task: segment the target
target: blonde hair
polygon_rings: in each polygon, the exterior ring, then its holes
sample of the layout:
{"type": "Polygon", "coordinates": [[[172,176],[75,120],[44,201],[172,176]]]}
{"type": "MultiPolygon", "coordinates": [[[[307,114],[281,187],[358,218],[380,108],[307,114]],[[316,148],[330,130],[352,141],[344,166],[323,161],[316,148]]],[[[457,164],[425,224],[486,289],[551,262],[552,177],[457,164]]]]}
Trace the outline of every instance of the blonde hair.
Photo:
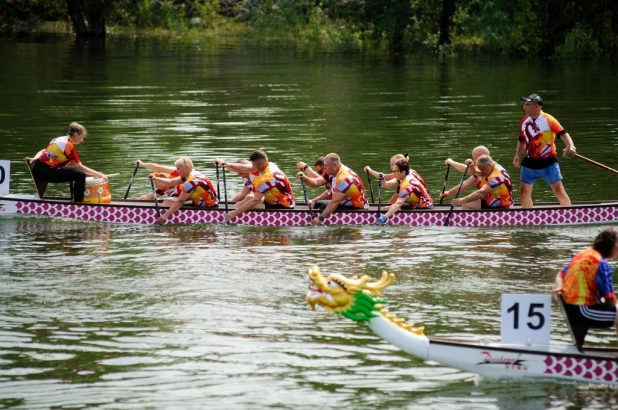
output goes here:
{"type": "Polygon", "coordinates": [[[74,135],[73,134],[77,133],[86,137],[87,133],[87,132],[86,128],[82,125],[76,122],[72,122],[69,126],[68,136],[72,137],[74,135]]]}
{"type": "Polygon", "coordinates": [[[175,166],[178,167],[182,167],[186,169],[193,170],[194,168],[192,161],[190,157],[184,156],[179,158],[179,159],[175,161],[175,166]]]}
{"type": "MultiPolygon", "coordinates": [[[[154,183],[156,187],[160,189],[169,187],[170,185],[165,184],[161,181],[157,180],[154,180],[154,183]]],[[[165,173],[155,172],[154,175],[160,178],[164,178],[169,179],[171,178],[171,175],[167,173],[165,173]]]]}

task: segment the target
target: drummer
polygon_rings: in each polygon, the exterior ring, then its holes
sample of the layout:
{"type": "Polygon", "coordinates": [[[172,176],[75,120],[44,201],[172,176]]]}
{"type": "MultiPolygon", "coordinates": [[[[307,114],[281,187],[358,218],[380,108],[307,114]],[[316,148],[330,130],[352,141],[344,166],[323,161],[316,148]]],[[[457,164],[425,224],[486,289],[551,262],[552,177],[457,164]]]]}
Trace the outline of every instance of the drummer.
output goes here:
{"type": "Polygon", "coordinates": [[[167,211],[158,218],[158,223],[162,224],[182,206],[184,202],[190,200],[195,207],[207,207],[211,208],[218,207],[219,200],[215,190],[210,180],[204,175],[194,171],[192,160],[185,156],[178,159],[175,163],[176,169],[179,176],[171,179],[159,177],[154,174],[149,175],[149,179],[167,185],[179,185],[179,194],[177,198],[167,211]]]}
{"type": "Polygon", "coordinates": [[[81,162],[75,145],[82,143],[87,134],[86,127],[76,122],[69,124],[69,129],[67,135],[58,137],[52,140],[44,150],[33,159],[25,158],[30,163],[35,162],[32,171],[33,177],[35,181],[47,182],[55,183],[60,182],[74,182],[73,202],[83,202],[85,189],[86,178],[86,174],[99,178],[106,182],[108,177],[104,174],[87,167],[81,162]]]}

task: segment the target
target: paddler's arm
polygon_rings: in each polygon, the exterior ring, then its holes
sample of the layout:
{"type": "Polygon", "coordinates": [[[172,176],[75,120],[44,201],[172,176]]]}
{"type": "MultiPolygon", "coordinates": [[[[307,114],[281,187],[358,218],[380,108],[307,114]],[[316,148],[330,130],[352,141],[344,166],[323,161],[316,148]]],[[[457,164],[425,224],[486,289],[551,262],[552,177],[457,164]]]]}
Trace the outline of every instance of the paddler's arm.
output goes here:
{"type": "MultiPolygon", "coordinates": [[[[477,179],[473,176],[474,177],[470,177],[462,184],[460,192],[464,191],[477,182],[477,179]]],[[[455,194],[459,188],[458,184],[447,191],[444,191],[446,192],[440,194],[440,199],[445,198],[447,198],[455,194]]]]}
{"type": "Polygon", "coordinates": [[[493,189],[489,184],[485,184],[482,188],[462,198],[456,198],[451,201],[451,205],[461,205],[465,203],[474,201],[480,199],[484,196],[492,191],[493,189]]]}
{"type": "Polygon", "coordinates": [[[178,197],[174,203],[158,218],[158,223],[162,225],[165,221],[167,219],[177,211],[184,203],[184,202],[188,200],[190,196],[191,195],[183,191],[178,197]]]}
{"type": "Polygon", "coordinates": [[[242,173],[249,173],[254,172],[253,165],[249,163],[250,164],[231,163],[217,158],[212,162],[227,168],[228,170],[239,174],[242,173]]]}
{"type": "Polygon", "coordinates": [[[313,187],[319,187],[325,185],[327,181],[322,177],[320,176],[316,178],[311,178],[306,175],[305,175],[302,171],[297,173],[296,178],[301,179],[303,180],[306,185],[306,186],[313,187]]]}
{"type": "Polygon", "coordinates": [[[471,159],[467,159],[464,163],[460,163],[455,161],[448,157],[445,161],[445,165],[449,165],[456,169],[458,172],[462,173],[466,172],[466,174],[470,175],[474,175],[478,176],[481,175],[481,171],[477,167],[473,165],[473,161],[471,159]]]}
{"type": "Polygon", "coordinates": [[[400,210],[406,199],[402,197],[398,197],[396,201],[389,207],[388,212],[384,215],[388,218],[389,218],[398,211],[400,210]]]}
{"type": "Polygon", "coordinates": [[[176,169],[175,167],[167,166],[154,163],[146,163],[138,159],[137,161],[136,159],[135,165],[141,167],[149,169],[158,172],[167,173],[172,174],[176,169]]]}
{"type": "Polygon", "coordinates": [[[345,193],[337,192],[333,192],[332,198],[327,207],[315,218],[310,222],[314,225],[321,225],[326,218],[337,208],[340,203],[345,197],[345,193]]]}

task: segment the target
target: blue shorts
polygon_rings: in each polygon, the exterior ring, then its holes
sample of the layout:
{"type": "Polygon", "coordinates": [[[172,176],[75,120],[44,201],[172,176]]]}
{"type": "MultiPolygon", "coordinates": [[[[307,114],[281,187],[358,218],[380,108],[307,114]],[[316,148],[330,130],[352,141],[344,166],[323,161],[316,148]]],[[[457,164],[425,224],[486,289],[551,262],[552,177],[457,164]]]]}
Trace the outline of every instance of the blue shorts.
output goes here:
{"type": "Polygon", "coordinates": [[[520,182],[527,184],[534,184],[538,178],[542,178],[546,183],[550,185],[563,179],[562,174],[561,176],[560,168],[558,163],[555,163],[550,166],[542,169],[533,169],[521,166],[520,178],[520,182]]]}

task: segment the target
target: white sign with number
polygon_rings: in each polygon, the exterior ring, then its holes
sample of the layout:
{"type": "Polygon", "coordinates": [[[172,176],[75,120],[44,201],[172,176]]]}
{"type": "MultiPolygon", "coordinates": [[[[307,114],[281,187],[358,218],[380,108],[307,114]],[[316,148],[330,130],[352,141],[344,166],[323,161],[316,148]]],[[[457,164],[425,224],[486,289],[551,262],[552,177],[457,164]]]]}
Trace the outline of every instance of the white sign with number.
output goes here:
{"type": "Polygon", "coordinates": [[[551,295],[529,294],[503,294],[501,306],[501,340],[503,343],[544,344],[548,344],[550,339],[551,319],[551,295]]]}
{"type": "Polygon", "coordinates": [[[0,195],[5,195],[9,193],[10,171],[10,161],[6,160],[0,160],[0,195]]]}

